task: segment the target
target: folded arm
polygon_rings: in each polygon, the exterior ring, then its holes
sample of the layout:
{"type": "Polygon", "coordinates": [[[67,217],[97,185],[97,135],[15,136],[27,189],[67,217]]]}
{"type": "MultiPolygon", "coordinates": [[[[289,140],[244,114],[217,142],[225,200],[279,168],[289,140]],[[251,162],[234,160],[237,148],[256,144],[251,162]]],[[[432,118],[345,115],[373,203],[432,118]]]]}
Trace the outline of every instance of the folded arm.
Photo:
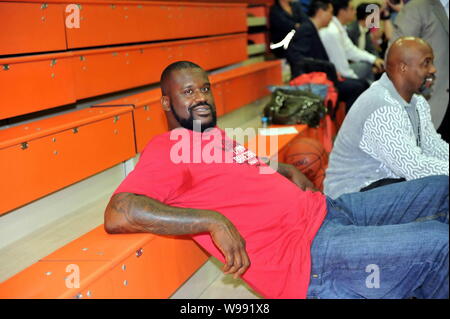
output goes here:
{"type": "Polygon", "coordinates": [[[233,224],[225,217],[219,213],[211,210],[202,210],[169,206],[156,200],[146,196],[129,193],[118,193],[112,197],[105,211],[105,221],[104,226],[106,231],[111,234],[126,233],[151,233],[161,235],[185,235],[203,233],[209,233],[215,243],[225,256],[225,264],[223,270],[225,274],[233,274],[236,278],[244,273],[250,265],[250,261],[245,248],[245,241],[241,236],[233,224]]]}
{"type": "Polygon", "coordinates": [[[393,172],[398,176],[404,177],[408,180],[420,178],[433,175],[449,175],[449,167],[448,160],[446,161],[424,154],[421,149],[416,144],[416,139],[402,129],[407,125],[402,125],[403,117],[393,108],[386,107],[378,110],[371,115],[364,125],[363,133],[363,137],[360,144],[361,149],[376,159],[383,163],[393,172]]]}

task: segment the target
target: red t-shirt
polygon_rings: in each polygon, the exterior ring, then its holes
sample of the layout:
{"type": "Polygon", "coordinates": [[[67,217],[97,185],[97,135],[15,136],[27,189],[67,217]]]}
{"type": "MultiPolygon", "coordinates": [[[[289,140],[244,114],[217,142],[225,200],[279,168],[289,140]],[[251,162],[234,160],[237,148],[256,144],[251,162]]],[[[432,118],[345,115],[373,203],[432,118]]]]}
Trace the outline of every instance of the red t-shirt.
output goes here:
{"type": "MultiPolygon", "coordinates": [[[[246,247],[251,263],[250,267],[242,277],[255,291],[267,298],[305,298],[309,284],[311,263],[310,248],[313,238],[321,225],[326,214],[326,203],[324,194],[303,191],[296,185],[261,162],[249,151],[226,136],[224,131],[217,128],[203,134],[185,129],[177,129],[158,136],[151,140],[142,153],[139,161],[135,168],[122,183],[115,193],[127,192],[147,196],[172,206],[190,208],[214,210],[226,216],[235,226],[246,241],[246,247]],[[272,170],[273,174],[261,174],[261,168],[272,170]],[[179,163],[184,155],[184,163],[179,163]]],[[[198,234],[191,237],[212,255],[224,262],[223,255],[213,242],[209,234],[198,234]]]]}

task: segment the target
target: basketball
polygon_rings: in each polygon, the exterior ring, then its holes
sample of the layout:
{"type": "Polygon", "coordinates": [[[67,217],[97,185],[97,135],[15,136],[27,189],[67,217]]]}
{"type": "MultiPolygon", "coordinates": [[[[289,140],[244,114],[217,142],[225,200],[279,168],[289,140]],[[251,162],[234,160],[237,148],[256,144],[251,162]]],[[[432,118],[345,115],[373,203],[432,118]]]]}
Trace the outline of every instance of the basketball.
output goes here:
{"type": "Polygon", "coordinates": [[[293,165],[299,169],[310,181],[314,183],[317,188],[322,189],[322,186],[325,175],[325,171],[328,161],[328,155],[322,145],[317,140],[310,138],[305,138],[301,137],[296,139],[289,144],[286,151],[284,162],[293,165]]]}

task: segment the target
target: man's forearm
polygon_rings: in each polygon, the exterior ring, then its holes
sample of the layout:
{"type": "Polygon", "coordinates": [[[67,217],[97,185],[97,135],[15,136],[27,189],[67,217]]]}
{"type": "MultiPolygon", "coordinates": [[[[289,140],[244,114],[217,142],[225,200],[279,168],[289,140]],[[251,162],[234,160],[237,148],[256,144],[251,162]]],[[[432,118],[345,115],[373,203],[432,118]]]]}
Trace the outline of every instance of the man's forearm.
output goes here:
{"type": "Polygon", "coordinates": [[[128,193],[120,193],[113,196],[105,211],[105,228],[108,233],[136,233],[147,232],[162,235],[178,235],[195,234],[205,232],[209,232],[221,222],[224,217],[218,213],[213,211],[174,207],[166,205],[156,200],[145,196],[128,193]]]}
{"type": "Polygon", "coordinates": [[[274,161],[270,160],[266,160],[265,162],[266,164],[274,169],[280,174],[288,179],[292,177],[292,165],[274,161]]]}
{"type": "Polygon", "coordinates": [[[243,274],[248,268],[250,264],[249,258],[245,248],[245,241],[241,236],[233,224],[225,217],[219,213],[211,210],[204,210],[174,207],[166,205],[156,200],[145,196],[128,193],[119,193],[112,197],[105,211],[105,222],[104,226],[106,231],[111,234],[124,233],[136,233],[147,232],[160,235],[186,235],[207,232],[211,235],[212,240],[225,256],[225,263],[223,270],[225,274],[233,274],[236,278],[243,274]]]}

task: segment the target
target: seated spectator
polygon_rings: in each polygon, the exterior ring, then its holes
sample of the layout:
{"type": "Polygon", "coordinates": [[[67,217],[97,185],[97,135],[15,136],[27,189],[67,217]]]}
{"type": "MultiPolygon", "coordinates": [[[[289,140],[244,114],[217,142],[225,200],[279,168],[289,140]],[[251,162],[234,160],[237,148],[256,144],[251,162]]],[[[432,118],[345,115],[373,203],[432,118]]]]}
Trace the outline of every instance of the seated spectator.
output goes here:
{"type": "Polygon", "coordinates": [[[403,3],[395,4],[385,0],[383,0],[379,3],[361,3],[356,10],[357,20],[351,23],[347,27],[347,33],[354,44],[361,49],[368,51],[370,53],[383,58],[385,54],[388,44],[393,35],[393,26],[392,22],[393,18],[393,13],[395,13],[403,7],[403,3]],[[375,9],[367,6],[377,6],[378,13],[375,9]]]}
{"type": "Polygon", "coordinates": [[[305,181],[303,175],[291,166],[277,166],[278,172],[259,160],[254,154],[228,137],[224,131],[216,127],[214,99],[207,73],[197,65],[189,62],[177,62],[164,70],[162,78],[162,107],[173,121],[180,120],[176,128],[151,140],[143,152],[136,167],[121,184],[112,197],[105,211],[105,229],[110,233],[149,233],[172,236],[189,235],[207,251],[224,263],[223,272],[241,277],[257,292],[267,298],[405,298],[414,296],[422,298],[448,298],[448,217],[439,213],[448,213],[448,180],[446,176],[430,177],[415,181],[382,187],[371,192],[351,194],[333,201],[320,193],[302,190],[305,181]],[[180,163],[179,156],[186,157],[180,163]],[[210,160],[213,152],[215,161],[210,160]]]}
{"type": "Polygon", "coordinates": [[[362,3],[357,6],[356,11],[356,20],[348,24],[346,28],[349,37],[353,44],[359,48],[359,49],[364,50],[378,57],[379,57],[379,52],[375,49],[371,35],[370,29],[368,27],[367,19],[372,13],[373,11],[367,10],[367,6],[372,5],[371,3],[362,3]]]}
{"type": "MultiPolygon", "coordinates": [[[[304,12],[300,3],[292,0],[277,0],[275,4],[270,9],[269,20],[271,44],[277,44],[283,41],[290,31],[298,29],[302,23],[309,18],[304,12]]],[[[275,49],[272,49],[272,53],[278,58],[285,58],[285,49],[281,46],[275,49]]]]}
{"type": "Polygon", "coordinates": [[[398,13],[403,8],[404,2],[403,0],[392,1],[386,0],[382,0],[380,8],[380,25],[371,29],[372,36],[380,57],[385,57],[386,52],[390,42],[392,40],[394,31],[393,22],[395,20],[398,13]]]}
{"type": "Polygon", "coordinates": [[[436,71],[433,62],[433,50],[423,39],[411,37],[397,39],[388,50],[387,59],[387,72],[365,92],[360,97],[347,115],[340,129],[330,156],[324,185],[326,194],[334,199],[346,193],[358,192],[389,183],[413,180],[427,176],[449,174],[449,146],[437,133],[431,121],[430,106],[421,94],[433,84],[436,71]]]}
{"type": "Polygon", "coordinates": [[[367,80],[373,82],[375,76],[372,70],[374,65],[380,74],[383,69],[384,61],[376,56],[355,46],[348,36],[347,32],[344,26],[355,20],[355,11],[353,6],[349,0],[333,0],[333,10],[334,16],[328,26],[318,31],[331,62],[335,65],[337,71],[343,76],[347,78],[367,80]]]}
{"type": "Polygon", "coordinates": [[[393,40],[399,37],[406,36],[413,36],[422,38],[432,46],[435,57],[435,63],[438,70],[436,81],[433,87],[433,90],[429,92],[428,99],[431,109],[431,114],[432,120],[439,134],[448,142],[450,142],[450,130],[449,83],[449,0],[411,0],[402,9],[394,22],[394,33],[393,40]]]}
{"type": "Polygon", "coordinates": [[[345,102],[348,110],[354,102],[358,96],[368,88],[368,83],[364,80],[348,78],[338,79],[335,66],[330,62],[329,57],[319,35],[319,30],[328,26],[333,16],[333,7],[330,0],[312,0],[309,12],[310,19],[306,20],[300,27],[295,34],[287,50],[287,59],[291,67],[292,77],[294,78],[300,74],[318,71],[326,72],[329,78],[334,82],[339,94],[339,99],[345,102]]]}

